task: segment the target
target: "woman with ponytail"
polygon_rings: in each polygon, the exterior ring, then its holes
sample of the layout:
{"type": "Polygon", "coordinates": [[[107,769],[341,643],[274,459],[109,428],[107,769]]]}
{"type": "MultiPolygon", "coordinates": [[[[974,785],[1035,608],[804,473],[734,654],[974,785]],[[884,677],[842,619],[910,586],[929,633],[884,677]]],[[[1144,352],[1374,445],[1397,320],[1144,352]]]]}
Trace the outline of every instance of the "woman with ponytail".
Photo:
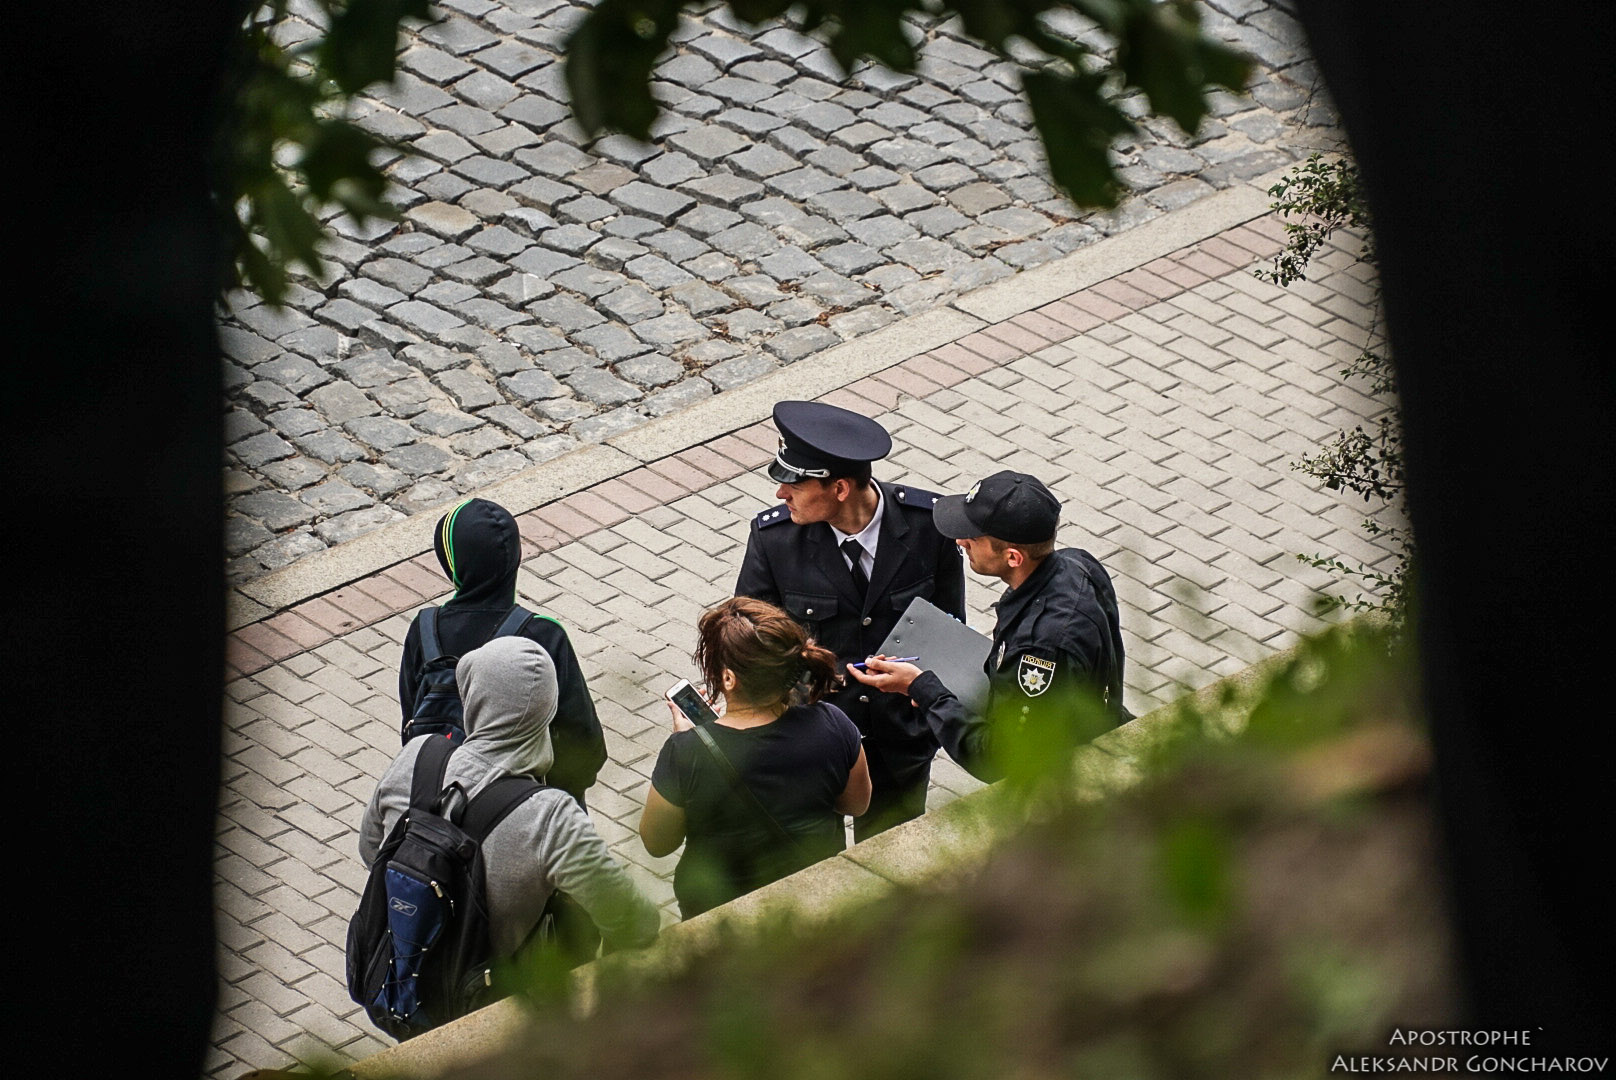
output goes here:
{"type": "Polygon", "coordinates": [[[807,638],[802,627],[785,612],[756,598],[736,597],[706,611],[699,620],[695,658],[710,699],[724,699],[719,719],[698,729],[675,708],[672,735],[664,745],[655,766],[639,831],[651,855],[665,855],[686,844],[673,881],[682,916],[689,918],[840,851],[845,847],[844,814],[859,816],[869,805],[871,785],[858,730],[838,707],[820,700],[837,683],[836,656],[807,638]]]}

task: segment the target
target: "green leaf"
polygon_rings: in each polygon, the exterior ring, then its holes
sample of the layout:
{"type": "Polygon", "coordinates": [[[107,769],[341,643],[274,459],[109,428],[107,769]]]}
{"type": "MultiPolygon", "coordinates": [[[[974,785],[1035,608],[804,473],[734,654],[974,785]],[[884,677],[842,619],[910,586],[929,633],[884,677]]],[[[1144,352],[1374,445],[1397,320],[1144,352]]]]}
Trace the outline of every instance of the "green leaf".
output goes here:
{"type": "Polygon", "coordinates": [[[908,4],[903,0],[867,0],[845,6],[828,43],[833,55],[846,71],[851,71],[860,59],[872,59],[891,69],[905,72],[914,71],[917,59],[914,49],[903,31],[903,16],[908,4]]]}
{"type": "Polygon", "coordinates": [[[317,52],[317,62],[322,72],[334,80],[343,93],[352,94],[375,82],[390,82],[396,73],[399,21],[407,16],[423,19],[430,18],[430,5],[424,0],[351,0],[333,11],[330,27],[317,52]]]}
{"type": "Polygon", "coordinates": [[[1208,83],[1218,85],[1237,93],[1244,91],[1251,76],[1252,64],[1250,57],[1219,42],[1202,37],[1197,45],[1203,77],[1208,83]]]}
{"type": "Polygon", "coordinates": [[[675,0],[605,0],[582,21],[567,43],[566,79],[576,120],[588,135],[594,136],[607,129],[617,131],[646,141],[659,109],[649,90],[650,74],[659,55],[666,49],[669,36],[676,26],[681,5],[675,0]]]}
{"type": "Polygon", "coordinates": [[[1185,820],[1168,827],[1162,837],[1160,854],[1161,868],[1169,896],[1183,917],[1191,923],[1203,926],[1221,921],[1231,910],[1233,898],[1233,873],[1230,841],[1224,828],[1205,820],[1185,820]]]}
{"type": "Polygon", "coordinates": [[[375,137],[344,120],[327,120],[317,124],[313,133],[305,144],[298,166],[315,198],[322,201],[332,199],[332,192],[340,184],[345,184],[373,198],[379,198],[386,187],[386,179],[371,161],[371,153],[381,145],[375,137]]]}
{"type": "Polygon", "coordinates": [[[1130,13],[1118,50],[1118,62],[1128,82],[1144,90],[1153,110],[1169,117],[1185,132],[1193,134],[1207,111],[1199,76],[1193,27],[1187,34],[1181,20],[1167,6],[1156,5],[1130,13]]]}
{"type": "Polygon", "coordinates": [[[1088,75],[1063,76],[1047,72],[1032,72],[1023,75],[1023,84],[1048,157],[1052,180],[1082,206],[1112,207],[1117,201],[1121,190],[1111,164],[1108,150],[1112,138],[1135,130],[1127,117],[1103,96],[1100,78],[1088,75]]]}
{"type": "Polygon", "coordinates": [[[792,0],[731,0],[730,6],[736,16],[743,21],[754,26],[783,16],[792,6],[792,0]]]}

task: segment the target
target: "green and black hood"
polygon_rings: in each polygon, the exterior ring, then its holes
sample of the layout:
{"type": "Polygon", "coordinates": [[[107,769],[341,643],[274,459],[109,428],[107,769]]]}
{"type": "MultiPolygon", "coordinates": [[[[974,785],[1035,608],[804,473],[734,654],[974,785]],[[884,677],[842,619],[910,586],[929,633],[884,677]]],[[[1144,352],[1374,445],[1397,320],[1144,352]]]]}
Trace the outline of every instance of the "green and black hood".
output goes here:
{"type": "Polygon", "coordinates": [[[445,574],[457,590],[451,603],[480,607],[508,607],[515,602],[516,579],[521,557],[521,544],[518,526],[511,514],[501,506],[485,499],[473,498],[459,503],[440,519],[434,531],[434,549],[445,574]]]}

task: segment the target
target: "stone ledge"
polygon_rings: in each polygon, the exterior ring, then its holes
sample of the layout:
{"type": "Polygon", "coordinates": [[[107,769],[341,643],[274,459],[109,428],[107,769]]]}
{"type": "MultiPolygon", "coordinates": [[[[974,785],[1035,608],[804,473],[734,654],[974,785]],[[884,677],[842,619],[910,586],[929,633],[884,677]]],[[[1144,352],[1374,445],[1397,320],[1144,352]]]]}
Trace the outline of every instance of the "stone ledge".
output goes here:
{"type": "Polygon", "coordinates": [[[1151,220],[1047,264],[1017,274],[959,297],[951,306],[990,323],[1001,322],[1050,303],[1179,250],[1201,242],[1271,211],[1269,188],[1294,166],[1288,165],[1263,176],[1208,196],[1176,211],[1151,220]]]}
{"type": "MultiPolygon", "coordinates": [[[[347,542],[305,556],[288,566],[237,586],[234,591],[271,612],[280,611],[363,578],[432,549],[432,527],[445,511],[441,506],[383,526],[347,542]]],[[[535,466],[473,494],[502,503],[515,516],[638,467],[642,463],[608,446],[590,445],[535,466]]]]}
{"type": "Polygon", "coordinates": [[[609,439],[608,444],[649,463],[770,417],[774,403],[783,399],[813,399],[972,333],[985,325],[977,318],[964,312],[941,308],[907,318],[844,343],[829,348],[772,373],[609,439]]]}

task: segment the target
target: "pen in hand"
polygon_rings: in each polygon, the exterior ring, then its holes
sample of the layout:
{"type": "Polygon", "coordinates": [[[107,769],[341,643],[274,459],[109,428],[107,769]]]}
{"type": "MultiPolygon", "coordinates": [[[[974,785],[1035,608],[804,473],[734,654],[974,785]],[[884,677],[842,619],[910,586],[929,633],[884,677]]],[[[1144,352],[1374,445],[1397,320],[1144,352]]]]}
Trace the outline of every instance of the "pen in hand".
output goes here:
{"type": "MultiPolygon", "coordinates": [[[[918,660],[919,656],[911,656],[909,657],[901,657],[879,658],[891,662],[913,662],[918,660]]],[[[866,669],[866,662],[858,662],[848,666],[862,670],[866,669]]]]}

